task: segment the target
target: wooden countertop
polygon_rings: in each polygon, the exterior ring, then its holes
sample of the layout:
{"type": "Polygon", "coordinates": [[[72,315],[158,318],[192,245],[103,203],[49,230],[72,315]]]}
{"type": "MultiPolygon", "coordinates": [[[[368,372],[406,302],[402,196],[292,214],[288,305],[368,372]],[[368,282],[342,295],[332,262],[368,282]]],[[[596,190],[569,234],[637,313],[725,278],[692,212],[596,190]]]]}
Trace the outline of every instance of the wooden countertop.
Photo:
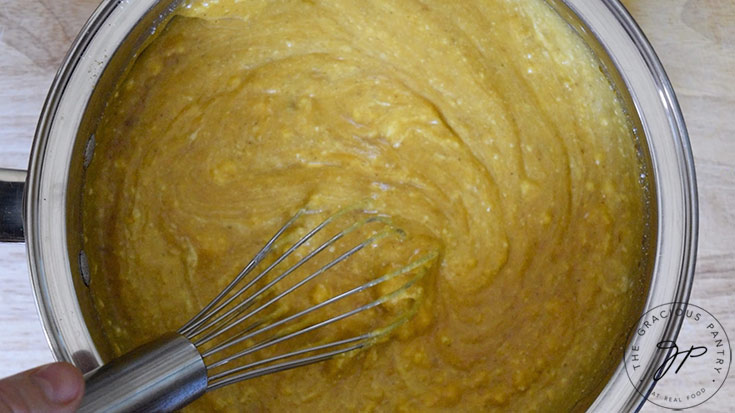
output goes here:
{"type": "MultiPolygon", "coordinates": [[[[623,0],[641,26],[661,58],[674,85],[687,122],[694,154],[699,188],[700,218],[699,247],[696,276],[691,302],[707,309],[719,319],[735,342],[735,0],[623,0]]],[[[57,68],[74,38],[99,1],[95,0],[0,0],[0,167],[26,168],[35,127],[44,99],[57,68]]],[[[24,244],[7,244],[0,248],[0,377],[52,360],[36,311],[28,276],[24,244]]],[[[724,387],[709,401],[693,410],[699,411],[724,412],[735,409],[735,369],[731,369],[724,387]]],[[[648,405],[643,411],[667,411],[648,405]]]]}

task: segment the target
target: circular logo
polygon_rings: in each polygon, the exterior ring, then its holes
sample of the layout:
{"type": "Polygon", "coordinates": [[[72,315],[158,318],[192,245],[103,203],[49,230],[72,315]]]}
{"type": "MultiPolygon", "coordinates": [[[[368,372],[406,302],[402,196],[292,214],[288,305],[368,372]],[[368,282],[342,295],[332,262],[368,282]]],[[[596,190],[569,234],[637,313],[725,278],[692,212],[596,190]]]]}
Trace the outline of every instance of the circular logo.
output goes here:
{"type": "Polygon", "coordinates": [[[697,305],[682,303],[669,303],[654,307],[642,316],[629,334],[629,342],[624,355],[625,369],[632,384],[646,400],[661,407],[679,410],[697,406],[709,400],[722,386],[728,374],[731,363],[731,346],[724,328],[712,314],[697,305]],[[681,319],[681,329],[676,340],[668,337],[663,333],[674,323],[681,319]]]}

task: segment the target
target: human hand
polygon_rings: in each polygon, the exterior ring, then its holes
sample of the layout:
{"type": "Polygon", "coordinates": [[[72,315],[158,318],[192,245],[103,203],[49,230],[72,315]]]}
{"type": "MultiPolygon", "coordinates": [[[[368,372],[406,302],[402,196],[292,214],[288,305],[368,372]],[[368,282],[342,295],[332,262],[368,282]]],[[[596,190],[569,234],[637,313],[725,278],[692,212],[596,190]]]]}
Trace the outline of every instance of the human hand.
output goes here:
{"type": "Polygon", "coordinates": [[[0,380],[0,413],[27,413],[46,412],[71,413],[76,411],[84,393],[84,380],[80,371],[68,363],[59,362],[38,367],[0,380]]]}

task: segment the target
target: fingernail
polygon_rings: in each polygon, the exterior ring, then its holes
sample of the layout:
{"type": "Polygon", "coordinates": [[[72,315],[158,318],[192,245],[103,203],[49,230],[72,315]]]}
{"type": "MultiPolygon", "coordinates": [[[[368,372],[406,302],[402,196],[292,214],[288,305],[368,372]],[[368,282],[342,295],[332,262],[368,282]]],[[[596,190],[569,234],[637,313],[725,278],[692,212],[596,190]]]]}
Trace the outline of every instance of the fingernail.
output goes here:
{"type": "Polygon", "coordinates": [[[72,366],[66,363],[53,363],[40,368],[31,375],[32,379],[38,384],[49,401],[55,404],[64,405],[76,399],[79,395],[81,391],[83,383],[81,373],[72,366]]]}

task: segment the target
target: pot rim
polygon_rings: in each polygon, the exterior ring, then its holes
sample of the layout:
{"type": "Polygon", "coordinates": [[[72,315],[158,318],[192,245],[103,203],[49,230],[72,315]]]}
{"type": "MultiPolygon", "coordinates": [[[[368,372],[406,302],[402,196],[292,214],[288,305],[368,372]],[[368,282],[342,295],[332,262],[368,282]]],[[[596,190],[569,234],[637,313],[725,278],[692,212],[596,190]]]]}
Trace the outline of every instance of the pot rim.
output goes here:
{"type": "MultiPolygon", "coordinates": [[[[151,10],[165,0],[105,0],[94,12],[72,45],[53,82],[41,113],[31,152],[24,202],[27,245],[31,278],[36,304],[48,343],[56,359],[71,362],[86,372],[97,367],[104,361],[93,340],[81,310],[73,280],[80,264],[71,258],[78,252],[69,251],[67,221],[67,192],[73,148],[89,100],[100,77],[122,42],[151,10]]],[[[618,0],[545,0],[557,10],[571,10],[584,24],[574,29],[584,37],[595,39],[607,53],[628,89],[642,125],[651,154],[656,190],[658,233],[653,273],[644,311],[667,301],[688,303],[693,281],[698,237],[698,199],[693,157],[684,118],[670,82],[661,63],[640,28],[618,0]]],[[[622,361],[589,409],[593,411],[636,410],[645,402],[644,395],[637,393],[628,381],[622,361]]],[[[683,317],[673,318],[658,332],[663,337],[676,339],[683,317]]],[[[181,0],[172,0],[170,4],[177,5],[181,0]]]]}

